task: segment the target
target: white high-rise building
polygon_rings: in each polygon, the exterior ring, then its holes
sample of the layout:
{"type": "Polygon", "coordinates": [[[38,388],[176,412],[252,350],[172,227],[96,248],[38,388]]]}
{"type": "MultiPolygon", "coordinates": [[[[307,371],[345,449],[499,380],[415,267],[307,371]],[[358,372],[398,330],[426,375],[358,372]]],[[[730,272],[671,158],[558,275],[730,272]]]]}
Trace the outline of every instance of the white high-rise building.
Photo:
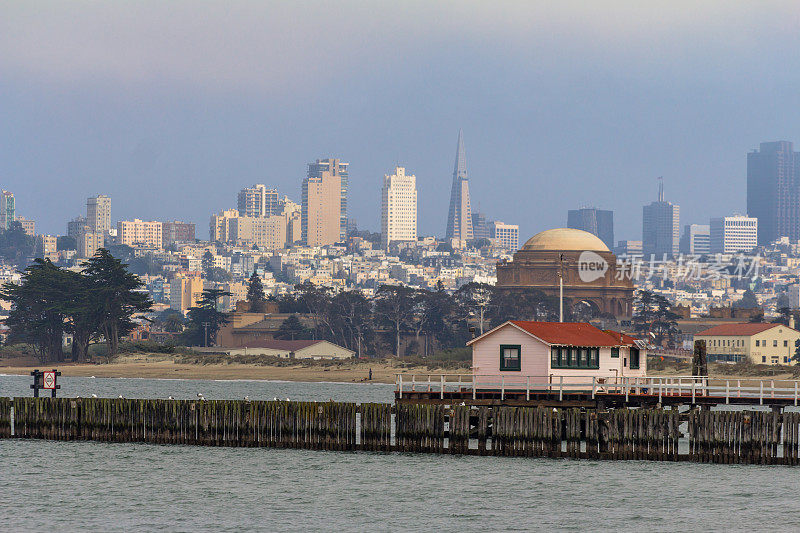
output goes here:
{"type": "Polygon", "coordinates": [[[249,188],[242,189],[238,195],[238,209],[240,216],[255,217],[265,217],[280,214],[278,194],[276,189],[269,189],[263,184],[256,184],[249,188]]]}
{"type": "Polygon", "coordinates": [[[415,175],[406,174],[406,168],[397,166],[393,175],[385,175],[382,191],[381,242],[383,248],[387,249],[392,242],[403,241],[417,241],[417,195],[415,175]]]}
{"type": "Polygon", "coordinates": [[[490,226],[490,238],[494,240],[495,245],[513,251],[517,251],[519,248],[519,226],[505,223],[500,221],[493,221],[490,226]]]}
{"type": "Polygon", "coordinates": [[[712,254],[720,253],[727,254],[742,252],[750,252],[757,244],[757,232],[758,222],[757,218],[739,215],[729,217],[711,218],[710,223],[710,250],[712,254]]]}

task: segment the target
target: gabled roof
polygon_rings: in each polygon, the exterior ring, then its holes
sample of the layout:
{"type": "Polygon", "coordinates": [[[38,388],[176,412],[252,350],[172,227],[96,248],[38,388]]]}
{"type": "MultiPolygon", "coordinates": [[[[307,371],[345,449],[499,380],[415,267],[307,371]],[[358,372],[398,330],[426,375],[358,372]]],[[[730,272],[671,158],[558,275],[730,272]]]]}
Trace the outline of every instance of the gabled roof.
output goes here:
{"type": "Polygon", "coordinates": [[[726,324],[715,326],[705,330],[695,333],[695,336],[750,336],[778,327],[790,328],[782,324],[770,323],[734,323],[732,324],[726,324]]]}
{"type": "Polygon", "coordinates": [[[511,325],[550,345],[604,347],[627,346],[634,339],[627,337],[632,340],[627,342],[623,336],[623,343],[620,343],[619,336],[613,336],[588,323],[556,322],[541,322],[512,320],[507,322],[467,343],[469,345],[489,335],[507,325],[511,325]]]}
{"type": "Polygon", "coordinates": [[[626,345],[635,345],[638,339],[626,334],[617,331],[611,330],[604,330],[604,332],[610,335],[615,339],[619,341],[620,339],[622,340],[621,344],[626,345]]]}

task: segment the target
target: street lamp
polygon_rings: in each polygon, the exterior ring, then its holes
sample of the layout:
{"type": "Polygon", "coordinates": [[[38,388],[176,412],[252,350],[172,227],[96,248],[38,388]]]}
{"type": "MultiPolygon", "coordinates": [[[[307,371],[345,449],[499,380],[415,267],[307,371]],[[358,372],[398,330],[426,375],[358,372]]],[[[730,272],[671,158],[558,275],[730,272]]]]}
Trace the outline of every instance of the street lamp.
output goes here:
{"type": "Polygon", "coordinates": [[[211,324],[208,322],[202,322],[202,325],[204,329],[204,346],[208,348],[208,328],[211,324]]]}

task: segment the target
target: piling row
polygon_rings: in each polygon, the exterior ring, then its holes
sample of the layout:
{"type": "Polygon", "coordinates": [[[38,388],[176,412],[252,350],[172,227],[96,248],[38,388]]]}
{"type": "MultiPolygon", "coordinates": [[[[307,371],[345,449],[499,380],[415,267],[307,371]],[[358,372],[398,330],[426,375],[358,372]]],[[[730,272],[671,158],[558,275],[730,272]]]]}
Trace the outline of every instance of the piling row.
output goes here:
{"type": "Polygon", "coordinates": [[[219,400],[215,401],[49,398],[0,398],[0,438],[29,438],[221,446],[422,452],[511,456],[657,460],[760,464],[800,464],[800,413],[693,410],[681,414],[675,409],[627,409],[605,410],[532,407],[405,404],[373,404],[219,400]],[[679,429],[685,421],[687,430],[685,437],[679,429]],[[679,442],[684,436],[684,449],[679,453],[679,442]]]}

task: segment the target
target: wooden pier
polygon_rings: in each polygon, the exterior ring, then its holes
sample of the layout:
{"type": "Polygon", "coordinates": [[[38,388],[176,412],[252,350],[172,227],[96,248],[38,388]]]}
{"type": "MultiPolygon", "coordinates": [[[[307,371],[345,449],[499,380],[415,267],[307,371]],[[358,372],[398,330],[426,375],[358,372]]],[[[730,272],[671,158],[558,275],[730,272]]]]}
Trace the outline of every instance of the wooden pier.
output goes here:
{"type": "Polygon", "coordinates": [[[800,454],[800,413],[771,411],[713,411],[702,407],[683,412],[675,408],[603,409],[425,404],[416,403],[374,404],[220,400],[214,401],[177,400],[45,398],[0,398],[0,439],[19,438],[223,446],[293,448],[351,451],[415,452],[530,457],[649,460],[798,465],[800,454]]]}

